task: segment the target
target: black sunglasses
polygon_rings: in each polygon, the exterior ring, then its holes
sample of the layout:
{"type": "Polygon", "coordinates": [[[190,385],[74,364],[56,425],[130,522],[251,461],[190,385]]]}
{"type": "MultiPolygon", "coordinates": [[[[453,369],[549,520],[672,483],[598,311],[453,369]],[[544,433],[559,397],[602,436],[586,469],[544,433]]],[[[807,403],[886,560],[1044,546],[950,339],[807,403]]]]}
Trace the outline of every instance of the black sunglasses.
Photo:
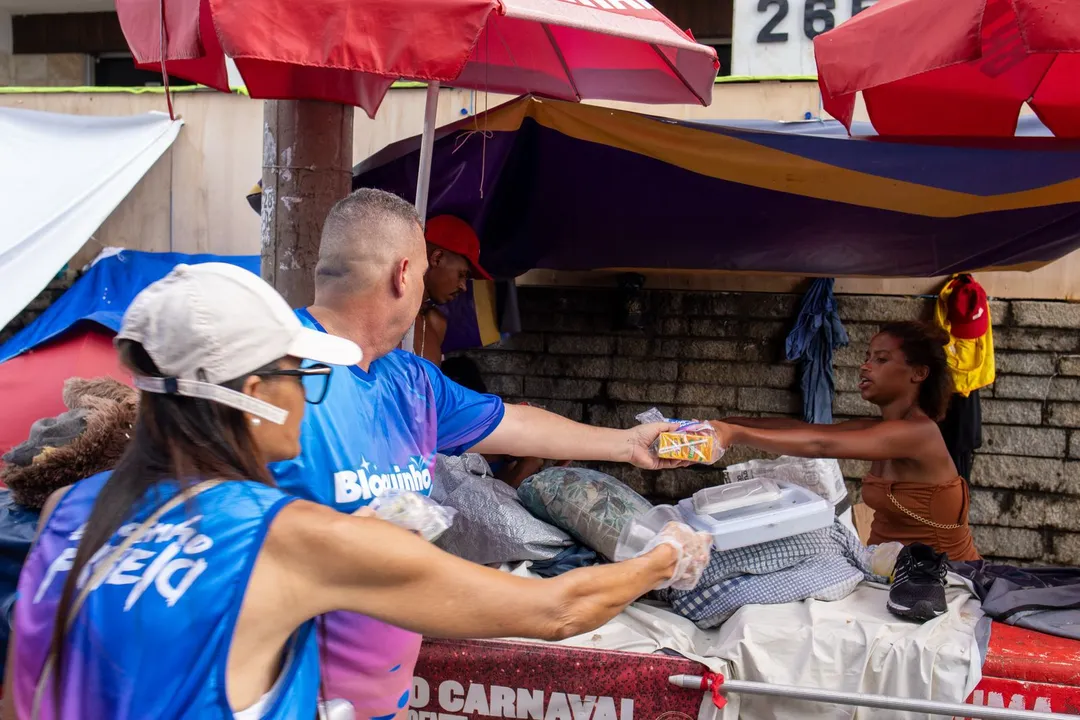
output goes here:
{"type": "Polygon", "coordinates": [[[329,386],[329,381],[332,371],[330,366],[322,364],[315,364],[294,369],[280,369],[260,371],[252,374],[258,377],[296,377],[300,379],[305,391],[305,401],[311,404],[319,404],[325,399],[329,386]]]}

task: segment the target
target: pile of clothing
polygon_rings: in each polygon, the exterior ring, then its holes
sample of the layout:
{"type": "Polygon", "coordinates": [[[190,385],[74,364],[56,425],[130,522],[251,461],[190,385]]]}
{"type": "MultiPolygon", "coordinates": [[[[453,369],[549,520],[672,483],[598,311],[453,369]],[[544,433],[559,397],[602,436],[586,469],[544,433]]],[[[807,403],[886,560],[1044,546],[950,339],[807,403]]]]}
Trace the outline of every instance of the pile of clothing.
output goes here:
{"type": "Polygon", "coordinates": [[[32,425],[28,439],[3,455],[3,469],[0,473],[0,479],[11,491],[13,500],[24,507],[40,509],[51,493],[78,480],[114,467],[123,452],[135,422],[138,406],[138,394],[134,389],[111,378],[82,379],[73,377],[64,383],[63,400],[68,410],[58,416],[40,419],[32,425]]]}
{"type": "Polygon", "coordinates": [[[872,572],[873,550],[863,546],[857,537],[841,522],[837,521],[831,527],[756,545],[724,551],[713,549],[710,563],[697,587],[688,591],[668,591],[667,598],[674,610],[704,629],[717,627],[744,606],[781,604],[809,599],[833,601],[845,598],[864,580],[886,583],[888,579],[872,572]]]}
{"type": "MultiPolygon", "coordinates": [[[[483,565],[496,566],[529,563],[532,572],[543,577],[551,577],[575,568],[594,564],[599,561],[596,552],[557,525],[538,503],[543,519],[530,512],[512,487],[493,476],[489,465],[483,456],[472,453],[456,457],[437,455],[431,498],[440,504],[458,511],[453,524],[435,543],[452,554],[483,565]]],[[[545,488],[558,483],[560,478],[573,473],[570,468],[552,468],[534,484],[531,479],[522,484],[526,496],[532,498],[536,488],[545,488]]]]}
{"type": "Polygon", "coordinates": [[[0,492],[0,614],[0,673],[2,674],[19,574],[34,538],[41,510],[51,494],[84,478],[113,468],[123,453],[138,413],[138,395],[135,390],[110,378],[83,379],[71,378],[64,384],[63,401],[68,410],[57,416],[38,420],[31,428],[28,439],[3,455],[0,480],[8,489],[0,492]]]}
{"type": "MultiPolygon", "coordinates": [[[[577,567],[613,560],[620,535],[627,524],[651,511],[652,504],[617,479],[593,470],[571,467],[551,467],[525,480],[517,491],[493,476],[486,460],[476,453],[456,457],[437,456],[431,499],[458,512],[453,526],[435,542],[447,552],[481,564],[498,567],[527,563],[528,572],[547,578],[577,567]]],[[[875,567],[875,549],[863,547],[846,517],[826,528],[744,548],[713,552],[702,582],[691,591],[666,591],[660,595],[675,611],[704,629],[717,627],[745,605],[780,604],[808,599],[838,600],[850,595],[863,580],[886,582],[892,568],[875,567]]],[[[840,472],[824,461],[793,474],[799,483],[824,494],[835,505],[846,496],[846,488],[832,477],[840,472]]],[[[767,472],[769,462],[783,464],[792,460],[763,461],[745,472],[767,472]]]]}

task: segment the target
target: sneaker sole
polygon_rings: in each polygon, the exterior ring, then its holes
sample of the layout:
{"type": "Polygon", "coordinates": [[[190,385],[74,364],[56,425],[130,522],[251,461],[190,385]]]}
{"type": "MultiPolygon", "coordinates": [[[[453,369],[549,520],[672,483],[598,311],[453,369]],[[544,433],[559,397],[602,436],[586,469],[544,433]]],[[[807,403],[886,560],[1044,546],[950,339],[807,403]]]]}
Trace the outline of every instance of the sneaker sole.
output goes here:
{"type": "Polygon", "coordinates": [[[914,607],[907,607],[894,603],[890,599],[887,602],[887,608],[889,612],[897,616],[921,621],[925,622],[945,614],[948,610],[936,610],[931,602],[927,600],[921,600],[915,603],[914,607]]]}

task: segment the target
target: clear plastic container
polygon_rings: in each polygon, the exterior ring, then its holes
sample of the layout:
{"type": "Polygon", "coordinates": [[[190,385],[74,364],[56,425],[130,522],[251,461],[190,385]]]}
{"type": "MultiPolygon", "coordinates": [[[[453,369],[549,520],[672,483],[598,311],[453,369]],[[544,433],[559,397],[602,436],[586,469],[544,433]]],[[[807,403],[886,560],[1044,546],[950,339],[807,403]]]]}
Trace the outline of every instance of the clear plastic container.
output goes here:
{"type": "Polygon", "coordinates": [[[645,514],[627,523],[620,534],[613,559],[618,562],[635,557],[644,550],[647,544],[670,522],[685,522],[679,510],[669,505],[657,505],[645,514]]]}
{"type": "Polygon", "coordinates": [[[765,478],[757,478],[748,480],[706,488],[692,495],[694,511],[699,515],[711,515],[753,505],[775,502],[781,498],[781,491],[776,481],[765,478]]]}
{"type": "Polygon", "coordinates": [[[835,521],[835,513],[830,503],[806,488],[782,481],[773,481],[779,489],[779,498],[768,502],[757,502],[716,512],[701,514],[695,511],[693,497],[680,501],[678,507],[686,522],[694,529],[709,532],[713,537],[713,547],[720,551],[755,545],[828,527],[835,521]]]}

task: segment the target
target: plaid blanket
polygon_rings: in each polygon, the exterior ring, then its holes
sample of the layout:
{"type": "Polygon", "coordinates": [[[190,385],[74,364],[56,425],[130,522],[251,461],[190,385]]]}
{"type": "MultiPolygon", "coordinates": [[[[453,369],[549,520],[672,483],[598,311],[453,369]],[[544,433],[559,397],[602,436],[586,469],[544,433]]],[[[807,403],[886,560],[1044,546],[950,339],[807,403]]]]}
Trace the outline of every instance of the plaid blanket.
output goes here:
{"type": "Polygon", "coordinates": [[[872,575],[870,569],[871,552],[844,526],[838,522],[829,528],[743,548],[726,551],[713,550],[710,562],[698,586],[690,591],[668,591],[667,599],[676,611],[704,629],[717,627],[744,605],[759,604],[779,604],[810,599],[833,601],[846,597],[865,579],[887,582],[872,575]]]}

